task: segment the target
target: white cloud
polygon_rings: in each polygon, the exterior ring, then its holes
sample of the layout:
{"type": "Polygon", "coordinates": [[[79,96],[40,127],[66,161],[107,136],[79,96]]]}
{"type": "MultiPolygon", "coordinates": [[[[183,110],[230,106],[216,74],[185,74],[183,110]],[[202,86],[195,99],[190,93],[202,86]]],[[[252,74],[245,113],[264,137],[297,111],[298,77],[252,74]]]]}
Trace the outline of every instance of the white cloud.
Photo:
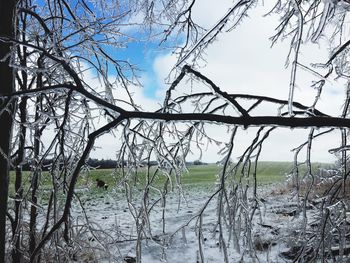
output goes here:
{"type": "MultiPolygon", "coordinates": [[[[290,67],[286,69],[285,64],[289,48],[289,40],[277,43],[274,47],[270,48],[271,43],[268,38],[274,34],[274,30],[279,21],[274,16],[262,17],[270,7],[258,7],[249,12],[250,17],[246,18],[242,24],[234,30],[228,33],[222,33],[215,42],[206,49],[206,55],[207,65],[199,70],[211,79],[223,90],[229,93],[243,93],[268,96],[286,100],[288,97],[290,77],[290,67]]],[[[144,95],[144,90],[138,87],[130,87],[135,102],[146,110],[153,110],[158,108],[168,86],[164,83],[177,61],[176,57],[169,53],[163,53],[154,59],[153,66],[155,77],[148,76],[147,72],[140,77],[146,86],[154,86],[161,87],[156,91],[154,100],[144,95]]],[[[265,143],[261,156],[261,160],[289,161],[293,160],[293,149],[306,141],[309,131],[305,129],[292,129],[282,128],[273,131],[265,143]]],[[[329,78],[323,89],[323,95],[317,105],[318,109],[328,114],[339,115],[343,101],[344,85],[329,78]]],[[[200,23],[208,28],[215,23],[232,4],[231,0],[219,2],[208,0],[202,0],[196,7],[193,13],[195,21],[200,23]]],[[[315,140],[312,152],[314,161],[330,162],[334,160],[334,156],[328,153],[328,149],[336,147],[340,144],[340,136],[337,131],[315,140]]],[[[315,76],[308,71],[299,70],[297,77],[297,87],[295,91],[295,100],[307,105],[311,105],[317,91],[311,86],[315,76]]],[[[300,58],[305,65],[309,66],[311,62],[325,62],[328,55],[328,50],[319,46],[310,44],[302,48],[300,58]]],[[[114,154],[118,149],[118,139],[110,135],[105,135],[96,142],[99,147],[92,155],[101,158],[115,158],[114,154]]],[[[254,138],[257,128],[239,129],[234,148],[234,158],[239,157],[254,138]]],[[[207,132],[219,140],[227,142],[229,137],[224,126],[208,125],[207,132]]],[[[204,161],[214,162],[220,159],[217,153],[220,149],[212,143],[202,157],[204,161]]],[[[119,99],[128,99],[125,91],[119,89],[114,92],[119,99]]],[[[184,82],[179,87],[180,92],[189,92],[189,85],[184,82]]],[[[258,114],[273,114],[275,109],[267,107],[258,114]]],[[[97,82],[92,77],[88,80],[94,85],[98,86],[97,82]]],[[[195,152],[191,159],[198,159],[199,153],[195,152]]],[[[305,157],[306,153],[304,149],[301,153],[301,157],[305,157]]],[[[174,71],[170,78],[170,80],[174,78],[174,71]]]]}
{"type": "MultiPolygon", "coordinates": [[[[212,80],[225,91],[229,93],[243,93],[268,96],[286,100],[288,98],[290,77],[290,66],[286,70],[285,65],[290,43],[288,39],[281,43],[277,43],[274,47],[270,48],[271,43],[268,38],[274,34],[274,30],[278,23],[277,17],[263,17],[269,8],[258,7],[250,12],[250,17],[245,19],[241,25],[230,33],[223,33],[219,35],[218,40],[206,49],[206,55],[207,65],[199,70],[212,80]]],[[[290,150],[305,142],[309,131],[304,129],[280,129],[272,133],[263,150],[262,159],[267,160],[293,160],[293,154],[290,150]]],[[[339,115],[343,101],[344,88],[341,84],[329,79],[323,89],[323,94],[317,105],[318,109],[328,114],[339,115]]],[[[295,100],[307,105],[312,105],[316,92],[311,86],[315,76],[308,71],[299,70],[297,77],[297,87],[295,91],[295,100]]],[[[334,160],[334,156],[328,153],[328,149],[340,144],[338,133],[333,133],[316,140],[313,151],[313,159],[325,162],[334,160]]],[[[177,61],[173,54],[164,54],[155,59],[154,68],[158,80],[164,87],[157,92],[158,97],[165,95],[164,80],[177,61]]],[[[193,13],[198,16],[197,20],[205,23],[208,27],[216,21],[217,14],[221,14],[230,3],[226,3],[219,9],[218,2],[210,1],[205,1],[206,4],[200,5],[198,11],[193,13]],[[213,17],[207,13],[213,13],[213,17]]],[[[300,60],[309,67],[311,62],[325,62],[329,52],[326,48],[322,49],[314,44],[305,46],[301,51],[300,60]]],[[[254,133],[242,130],[239,134],[235,147],[237,157],[253,138],[254,133]]],[[[217,149],[213,146],[204,156],[204,160],[218,160],[217,149]]],[[[214,129],[217,137],[227,141],[229,137],[217,127],[209,129],[214,129]]],[[[188,86],[182,85],[180,89],[188,90],[188,86]]]]}

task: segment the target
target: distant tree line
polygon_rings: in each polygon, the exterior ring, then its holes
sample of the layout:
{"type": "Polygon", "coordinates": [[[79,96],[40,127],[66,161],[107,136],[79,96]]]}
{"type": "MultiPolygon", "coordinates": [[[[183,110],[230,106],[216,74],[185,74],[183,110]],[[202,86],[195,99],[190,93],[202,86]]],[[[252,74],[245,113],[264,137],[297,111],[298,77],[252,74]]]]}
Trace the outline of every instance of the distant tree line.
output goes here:
{"type": "MultiPolygon", "coordinates": [[[[96,169],[112,169],[123,166],[127,167],[129,165],[126,162],[122,163],[120,161],[109,159],[101,159],[89,158],[87,162],[86,161],[86,165],[96,169]]],[[[43,171],[47,171],[51,170],[54,166],[62,166],[65,164],[63,163],[58,164],[51,159],[44,159],[42,162],[42,169],[43,171]]],[[[27,162],[22,165],[22,170],[24,171],[28,171],[32,170],[33,164],[29,163],[31,162],[27,162]]],[[[145,162],[142,162],[138,165],[141,167],[149,165],[152,166],[157,166],[159,162],[155,161],[149,161],[149,163],[145,162]]],[[[186,165],[207,165],[208,163],[203,162],[199,160],[196,160],[192,162],[186,162],[186,165]]],[[[12,168],[13,171],[16,168],[12,168]]]]}
{"type": "MultiPolygon", "coordinates": [[[[110,169],[115,168],[119,166],[121,166],[116,160],[106,159],[97,159],[91,158],[85,163],[89,166],[93,168],[100,169],[110,169]]],[[[63,163],[57,164],[51,159],[44,159],[42,162],[42,169],[43,171],[47,171],[51,170],[54,166],[62,166],[65,164],[63,163]]],[[[32,170],[33,164],[29,163],[31,162],[27,162],[22,165],[22,170],[27,171],[28,171],[32,170]]]]}

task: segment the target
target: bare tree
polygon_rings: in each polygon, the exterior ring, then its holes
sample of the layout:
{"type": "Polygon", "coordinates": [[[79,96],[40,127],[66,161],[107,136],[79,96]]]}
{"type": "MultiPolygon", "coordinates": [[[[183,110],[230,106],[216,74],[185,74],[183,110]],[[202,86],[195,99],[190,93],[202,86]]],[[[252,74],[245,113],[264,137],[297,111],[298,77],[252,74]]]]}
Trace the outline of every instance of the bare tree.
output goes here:
{"type": "MultiPolygon", "coordinates": [[[[277,1],[271,13],[277,13],[281,18],[273,43],[280,38],[290,37],[291,78],[288,98],[284,100],[268,97],[243,94],[228,94],[196,68],[198,61],[205,57],[202,51],[216,39],[224,29],[235,28],[258,2],[251,0],[234,1],[232,6],[212,28],[205,29],[195,22],[192,13],[197,1],[66,1],[24,1],[1,2],[0,71],[3,87],[1,93],[0,123],[7,133],[1,138],[0,256],[2,262],[8,261],[11,252],[13,262],[67,261],[75,258],[68,252],[76,246],[83,246],[73,229],[71,209],[74,202],[81,204],[76,193],[77,183],[97,138],[108,132],[117,132],[122,142],[117,156],[121,167],[117,169],[121,176],[120,183],[125,187],[127,203],[136,225],[136,260],[141,261],[141,241],[148,238],[165,248],[177,232],[184,229],[191,221],[195,222],[198,236],[198,261],[205,262],[203,243],[203,222],[209,203],[217,200],[215,229],[218,233],[219,245],[226,263],[230,261],[229,252],[231,242],[242,257],[256,258],[256,247],[254,239],[254,220],[262,205],[257,189],[257,166],[264,142],[280,127],[309,129],[309,134],[304,143],[295,149],[295,166],[292,173],[298,201],[298,212],[303,220],[298,239],[298,248],[294,260],[313,261],[333,256],[342,259],[349,251],[346,230],[348,207],[347,131],[350,126],[348,115],[349,91],[345,96],[342,116],[330,116],[318,110],[317,104],[327,77],[349,78],[347,56],[349,41],[344,42],[348,5],[347,1],[277,1]],[[221,144],[218,140],[209,136],[208,125],[227,125],[229,140],[222,145],[223,161],[216,188],[200,210],[172,235],[167,235],[166,205],[169,192],[176,190],[182,196],[181,178],[186,169],[186,158],[194,147],[202,150],[204,142],[221,144]],[[174,68],[176,77],[172,80],[161,108],[152,112],[144,111],[133,99],[130,88],[138,84],[136,67],[128,61],[111,55],[115,49],[119,51],[137,38],[172,44],[179,60],[174,68]],[[314,172],[311,161],[311,151],[314,139],[336,130],[341,132],[342,145],[332,150],[341,153],[340,168],[323,177],[314,172]],[[331,30],[329,41],[336,47],[321,68],[325,74],[298,62],[303,41],[317,42],[331,30]],[[293,100],[299,70],[307,68],[318,77],[317,85],[318,93],[311,105],[303,105],[293,100]],[[326,180],[331,180],[320,203],[316,204],[319,212],[317,227],[310,230],[307,209],[316,186],[326,180]],[[231,162],[238,130],[258,126],[255,137],[236,163],[231,162]],[[159,202],[161,209],[162,237],[156,238],[150,217],[159,202]],[[8,172],[11,164],[16,170],[13,209],[8,205],[8,172]],[[141,183],[142,195],[135,195],[133,185],[138,185],[138,172],[142,163],[148,163],[145,182],[141,183]],[[179,86],[188,83],[202,85],[200,90],[178,95],[179,86]],[[302,176],[300,172],[299,152],[306,147],[306,173],[302,176]],[[274,105],[276,115],[259,116],[257,112],[265,105],[274,105]],[[92,71],[100,79],[99,87],[90,86],[85,75],[92,71]],[[32,167],[26,184],[22,168],[26,160],[32,167]],[[184,36],[185,41],[180,45],[174,44],[173,37],[177,35],[184,36]],[[45,159],[51,159],[48,175],[42,172],[45,159]],[[41,189],[39,183],[47,179],[51,185],[50,189],[41,189]],[[125,93],[125,98],[113,96],[113,88],[125,93]],[[40,200],[46,194],[48,205],[42,206],[40,200]],[[157,181],[159,175],[166,178],[160,187],[157,181]],[[155,157],[158,167],[151,169],[150,164],[155,157]],[[11,138],[12,122],[15,123],[15,137],[11,138]],[[154,201],[149,197],[155,191],[159,197],[154,201]],[[43,220],[43,224],[38,224],[39,215],[43,220]],[[138,30],[136,34],[131,33],[135,26],[138,30]],[[117,77],[111,80],[111,71],[117,77]],[[94,120],[98,117],[102,118],[101,123],[94,120]]],[[[95,232],[89,224],[86,228],[93,236],[95,232]]]]}
{"type": "MultiPolygon", "coordinates": [[[[6,228],[7,205],[8,195],[8,187],[10,163],[9,161],[10,155],[10,147],[12,131],[12,121],[14,109],[14,100],[7,100],[2,98],[1,103],[1,111],[0,120],[3,125],[0,146],[1,150],[0,159],[0,185],[1,193],[0,208],[1,212],[0,217],[0,258],[1,262],[5,262],[6,228]]],[[[0,73],[2,81],[1,94],[10,94],[15,90],[15,86],[13,70],[9,65],[11,62],[11,58],[9,55],[11,51],[11,43],[2,41],[0,43],[0,55],[1,59],[0,66],[0,73]]],[[[0,3],[1,26],[0,35],[9,38],[15,38],[15,9],[16,1],[9,1],[3,2],[0,3]]]]}

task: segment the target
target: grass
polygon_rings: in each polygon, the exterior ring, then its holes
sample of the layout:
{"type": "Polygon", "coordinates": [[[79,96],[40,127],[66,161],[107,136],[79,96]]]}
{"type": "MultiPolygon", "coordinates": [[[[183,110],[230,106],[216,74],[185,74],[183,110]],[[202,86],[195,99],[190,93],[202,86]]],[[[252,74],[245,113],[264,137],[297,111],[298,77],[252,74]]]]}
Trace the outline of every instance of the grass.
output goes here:
{"type": "MultiPolygon", "coordinates": [[[[286,175],[292,172],[293,164],[289,162],[259,162],[257,170],[257,180],[258,184],[268,184],[280,182],[284,181],[286,179],[286,175]]],[[[221,167],[214,165],[202,165],[198,166],[191,166],[189,169],[189,173],[183,176],[182,181],[185,184],[204,184],[215,183],[217,179],[217,175],[219,174],[221,167]]],[[[237,178],[241,173],[241,166],[237,172],[237,178]]],[[[251,180],[253,175],[253,171],[250,171],[251,180]]]]}
{"type": "Polygon", "coordinates": [[[221,168],[216,165],[199,165],[197,166],[191,166],[188,168],[189,172],[184,174],[181,180],[184,185],[203,184],[210,184],[215,183],[216,179],[217,181],[217,176],[221,168]]]}
{"type": "MultiPolygon", "coordinates": [[[[182,185],[191,187],[196,186],[215,185],[218,179],[218,175],[222,167],[214,164],[207,165],[189,166],[187,171],[181,178],[182,185]]],[[[260,185],[275,183],[284,181],[286,178],[286,174],[288,174],[292,171],[293,165],[291,162],[260,162],[257,171],[257,180],[260,185]]],[[[96,169],[98,170],[93,170],[88,173],[84,173],[80,176],[77,184],[77,188],[85,188],[83,187],[96,188],[96,178],[103,180],[108,184],[110,188],[114,187],[120,180],[122,176],[120,171],[112,169],[96,169]]],[[[50,189],[52,186],[51,176],[47,172],[43,172],[42,176],[41,187],[43,189],[50,189]]],[[[144,185],[146,178],[146,169],[141,168],[138,172],[136,177],[138,182],[144,185]]],[[[30,172],[24,172],[23,179],[24,189],[28,189],[30,186],[30,172]]],[[[10,178],[10,194],[14,196],[14,189],[15,173],[11,171],[10,178]]],[[[155,185],[159,186],[163,184],[166,177],[160,174],[158,174],[155,185]]],[[[312,169],[315,171],[320,167],[329,167],[329,164],[315,164],[312,169]]],[[[300,167],[301,176],[306,170],[305,165],[300,167]]],[[[241,173],[238,170],[238,175],[241,173]]],[[[130,180],[133,182],[134,178],[130,180]]]]}
{"type": "MultiPolygon", "coordinates": [[[[207,165],[194,165],[188,167],[188,172],[183,174],[181,178],[181,181],[184,186],[207,185],[213,185],[217,182],[219,173],[222,167],[214,164],[207,165]]],[[[258,184],[261,185],[281,182],[286,179],[286,175],[291,173],[293,168],[293,163],[289,162],[260,162],[257,171],[257,176],[258,184]]],[[[114,185],[120,176],[117,174],[113,174],[113,170],[95,170],[90,173],[89,177],[94,180],[98,178],[103,180],[110,185],[114,185]]],[[[146,174],[145,170],[138,170],[137,179],[143,185],[146,180],[146,174]]],[[[158,174],[156,186],[164,183],[166,177],[158,174]]],[[[329,167],[329,164],[313,164],[313,169],[314,173],[319,167],[329,167]]],[[[299,169],[300,174],[303,175],[306,171],[306,166],[302,165],[299,169]]],[[[238,173],[239,176],[240,171],[238,173]]],[[[252,177],[252,170],[251,175],[252,177]]]]}

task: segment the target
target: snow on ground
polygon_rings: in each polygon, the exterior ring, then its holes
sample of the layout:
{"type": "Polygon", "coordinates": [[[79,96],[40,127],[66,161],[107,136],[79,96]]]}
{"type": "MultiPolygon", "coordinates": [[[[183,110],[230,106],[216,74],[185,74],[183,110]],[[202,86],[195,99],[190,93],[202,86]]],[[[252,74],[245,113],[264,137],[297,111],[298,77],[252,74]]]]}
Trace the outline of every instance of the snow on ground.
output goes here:
{"type": "MultiPolygon", "coordinates": [[[[156,202],[149,215],[151,229],[145,228],[148,238],[142,240],[142,263],[159,262],[199,262],[198,237],[197,219],[196,215],[213,193],[213,189],[203,188],[194,188],[185,191],[185,199],[174,193],[168,194],[164,211],[166,222],[163,233],[161,200],[156,202]],[[170,238],[170,234],[177,230],[179,231],[170,238]],[[163,244],[163,240],[168,241],[163,244]]],[[[136,244],[137,234],[135,221],[123,194],[112,191],[106,192],[101,190],[96,196],[87,198],[83,201],[86,210],[86,214],[91,226],[93,236],[89,233],[88,243],[92,247],[103,247],[105,251],[101,250],[101,254],[85,255],[85,261],[90,260],[100,262],[125,262],[126,257],[134,258],[136,254],[136,244]]],[[[280,253],[289,249],[290,236],[299,234],[292,229],[302,224],[303,217],[295,213],[297,205],[288,195],[275,193],[271,196],[271,187],[259,189],[262,202],[261,210],[257,210],[255,219],[252,228],[256,250],[256,262],[289,262],[285,258],[281,257],[280,253]]],[[[218,230],[214,230],[217,223],[216,200],[214,197],[206,209],[203,218],[202,243],[205,262],[224,262],[223,254],[219,244],[219,238],[218,230]]],[[[231,262],[255,262],[246,254],[242,258],[235,248],[232,241],[228,245],[228,257],[231,262]]],[[[76,205],[73,209],[73,217],[77,218],[78,225],[84,225],[86,219],[80,208],[76,205]]],[[[145,217],[139,216],[138,223],[147,222],[145,217]]],[[[140,203],[134,202],[134,207],[141,208],[140,203]]],[[[153,195],[150,200],[157,201],[157,196],[153,195]]],[[[240,253],[244,252],[245,247],[240,247],[240,253]]],[[[308,216],[312,218],[312,208],[308,216]]]]}

